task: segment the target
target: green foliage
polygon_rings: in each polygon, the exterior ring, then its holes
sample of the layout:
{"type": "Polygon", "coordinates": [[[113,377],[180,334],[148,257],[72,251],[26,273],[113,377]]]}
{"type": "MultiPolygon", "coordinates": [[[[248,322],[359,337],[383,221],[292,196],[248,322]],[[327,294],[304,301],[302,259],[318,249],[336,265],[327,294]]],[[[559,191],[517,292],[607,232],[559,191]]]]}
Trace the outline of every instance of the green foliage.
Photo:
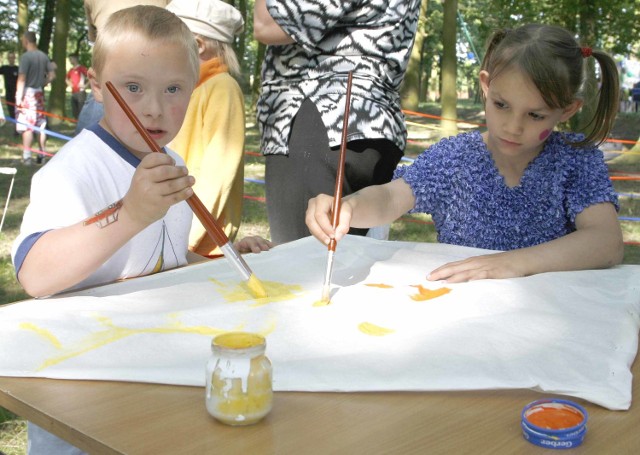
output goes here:
{"type": "Polygon", "coordinates": [[[26,453],[26,421],[19,418],[12,413],[0,407],[0,453],[7,455],[22,455],[26,453]]]}
{"type": "MultiPolygon", "coordinates": [[[[86,36],[86,23],[84,11],[83,0],[68,0],[70,11],[68,36],[66,42],[66,55],[75,52],[80,53],[80,62],[89,67],[91,56],[91,48],[86,36]]],[[[0,29],[0,52],[4,52],[9,50],[22,51],[18,35],[17,16],[17,0],[0,0],[0,23],[7,25],[0,29]]],[[[40,34],[45,7],[45,0],[29,0],[29,30],[40,34]]],[[[50,51],[51,47],[47,46],[50,51]]]]}

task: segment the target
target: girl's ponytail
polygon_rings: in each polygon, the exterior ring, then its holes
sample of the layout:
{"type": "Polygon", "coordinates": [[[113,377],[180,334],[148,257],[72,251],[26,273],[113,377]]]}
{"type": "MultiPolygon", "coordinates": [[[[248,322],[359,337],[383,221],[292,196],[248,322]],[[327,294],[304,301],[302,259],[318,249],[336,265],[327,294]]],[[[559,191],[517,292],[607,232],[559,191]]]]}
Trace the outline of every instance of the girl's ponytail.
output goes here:
{"type": "MultiPolygon", "coordinates": [[[[587,125],[587,129],[591,130],[583,142],[588,143],[594,143],[598,145],[606,140],[613,126],[618,109],[619,87],[618,70],[615,62],[610,55],[603,51],[599,50],[589,50],[589,54],[600,64],[601,80],[597,105],[596,110],[593,117],[587,125]]],[[[583,56],[589,57],[582,49],[583,56]]]]}

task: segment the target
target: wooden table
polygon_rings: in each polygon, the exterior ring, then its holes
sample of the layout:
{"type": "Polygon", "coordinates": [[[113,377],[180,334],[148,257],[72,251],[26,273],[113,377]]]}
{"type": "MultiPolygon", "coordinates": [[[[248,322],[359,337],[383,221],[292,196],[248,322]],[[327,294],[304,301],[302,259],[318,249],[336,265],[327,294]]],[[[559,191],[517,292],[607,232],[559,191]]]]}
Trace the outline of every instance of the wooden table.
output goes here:
{"type": "MultiPolygon", "coordinates": [[[[412,393],[276,393],[273,411],[264,421],[250,427],[231,427],[218,423],[205,411],[204,388],[135,383],[0,377],[0,405],[91,453],[106,454],[203,454],[213,453],[234,454],[451,454],[542,454],[550,451],[532,445],[523,439],[519,425],[521,410],[528,402],[551,395],[524,390],[412,393]]],[[[640,407],[636,404],[628,411],[611,411],[576,398],[589,412],[588,432],[583,445],[571,450],[570,454],[625,454],[640,453],[640,407]]],[[[636,361],[632,370],[634,374],[633,396],[638,399],[640,362],[636,361]]]]}

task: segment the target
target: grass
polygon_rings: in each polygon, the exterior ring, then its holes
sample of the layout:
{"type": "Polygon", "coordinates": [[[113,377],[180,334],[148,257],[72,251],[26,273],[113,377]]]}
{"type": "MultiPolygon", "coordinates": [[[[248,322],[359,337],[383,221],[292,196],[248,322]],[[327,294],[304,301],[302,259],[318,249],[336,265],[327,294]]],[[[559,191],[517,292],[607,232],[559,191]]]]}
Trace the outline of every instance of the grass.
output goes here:
{"type": "MultiPolygon", "coordinates": [[[[18,169],[9,206],[0,238],[0,305],[28,298],[15,279],[10,257],[11,245],[18,233],[22,215],[28,203],[30,180],[38,166],[24,167],[20,162],[21,153],[20,138],[13,135],[13,125],[9,123],[0,128],[0,167],[14,167],[18,169]]],[[[264,186],[258,183],[246,182],[243,218],[239,236],[258,235],[269,238],[266,210],[264,186]]],[[[436,234],[428,215],[407,215],[391,225],[389,239],[422,242],[436,242],[436,234]]],[[[23,420],[0,408],[0,451],[10,455],[26,453],[26,424],[23,420]]],[[[438,125],[434,120],[418,117],[408,117],[410,142],[406,151],[408,157],[415,157],[430,144],[440,139],[438,125]]],[[[264,169],[263,158],[259,156],[259,137],[255,124],[249,122],[247,126],[245,177],[264,181],[264,169]]],[[[620,216],[640,218],[640,184],[637,180],[614,181],[614,186],[619,193],[630,195],[621,198],[620,216]]],[[[626,243],[624,264],[640,264],[640,222],[622,221],[621,223],[626,243]]],[[[612,137],[636,141],[639,132],[637,126],[640,122],[640,113],[627,113],[619,115],[612,137]]],[[[612,160],[609,167],[614,171],[640,175],[640,159],[631,159],[628,154],[612,160]]],[[[480,106],[462,103],[458,111],[458,117],[474,123],[483,123],[480,106]]],[[[0,207],[3,211],[10,180],[10,176],[0,175],[0,207]]],[[[64,143],[61,139],[49,138],[48,150],[55,153],[64,143]]],[[[421,111],[435,115],[439,114],[439,106],[434,103],[421,107],[421,111]]],[[[73,130],[73,124],[62,124],[55,130],[70,137],[73,130]]],[[[474,124],[466,124],[460,128],[476,128],[474,124]]],[[[247,119],[253,119],[254,115],[248,114],[247,119]]]]}

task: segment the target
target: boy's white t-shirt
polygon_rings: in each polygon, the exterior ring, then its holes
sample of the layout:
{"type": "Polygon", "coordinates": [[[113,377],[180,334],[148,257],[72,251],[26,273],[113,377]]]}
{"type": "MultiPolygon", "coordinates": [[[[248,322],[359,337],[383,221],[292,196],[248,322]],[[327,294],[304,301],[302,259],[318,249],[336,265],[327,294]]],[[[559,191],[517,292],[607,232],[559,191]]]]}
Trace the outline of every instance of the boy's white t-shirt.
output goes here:
{"type": "MultiPolygon", "coordinates": [[[[40,170],[33,177],[31,185],[30,202],[25,212],[19,235],[13,244],[12,259],[17,273],[28,252],[38,238],[47,231],[71,225],[87,219],[111,204],[123,198],[129,188],[135,169],[140,161],[99,125],[94,125],[69,142],[40,170]]],[[[193,215],[187,203],[183,202],[171,206],[164,218],[152,224],[131,239],[94,273],[71,289],[76,289],[145,275],[187,264],[188,233],[193,215]]],[[[92,254],[92,245],[78,245],[76,251],[69,251],[68,254],[92,254]]],[[[176,161],[177,165],[184,165],[183,161],[174,151],[166,150],[176,161]]]]}

